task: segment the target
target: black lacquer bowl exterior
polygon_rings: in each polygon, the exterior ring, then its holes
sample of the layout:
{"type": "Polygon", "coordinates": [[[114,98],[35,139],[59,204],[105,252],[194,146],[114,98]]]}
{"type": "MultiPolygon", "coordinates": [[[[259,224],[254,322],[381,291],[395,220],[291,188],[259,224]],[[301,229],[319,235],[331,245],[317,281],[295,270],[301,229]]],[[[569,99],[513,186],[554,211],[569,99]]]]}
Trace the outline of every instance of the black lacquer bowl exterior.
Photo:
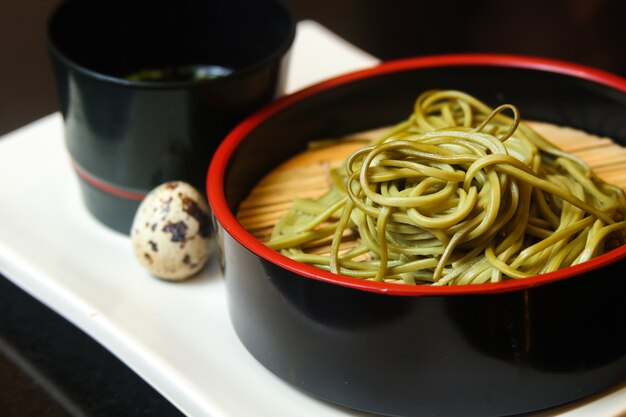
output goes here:
{"type": "Polygon", "coordinates": [[[288,259],[255,240],[234,218],[238,205],[258,180],[278,164],[306,147],[307,141],[391,124],[406,117],[418,93],[430,89],[460,89],[494,105],[506,102],[516,104],[525,118],[565,125],[609,137],[626,146],[626,79],[576,65],[529,57],[482,55],[457,55],[407,59],[333,79],[273,103],[238,126],[218,149],[209,169],[207,189],[214,216],[225,275],[231,320],[240,339],[254,357],[275,374],[307,393],[340,405],[387,415],[481,416],[514,414],[542,409],[585,397],[626,380],[626,247],[620,247],[589,262],[546,275],[503,283],[455,287],[410,286],[368,282],[325,272],[288,259]]]}

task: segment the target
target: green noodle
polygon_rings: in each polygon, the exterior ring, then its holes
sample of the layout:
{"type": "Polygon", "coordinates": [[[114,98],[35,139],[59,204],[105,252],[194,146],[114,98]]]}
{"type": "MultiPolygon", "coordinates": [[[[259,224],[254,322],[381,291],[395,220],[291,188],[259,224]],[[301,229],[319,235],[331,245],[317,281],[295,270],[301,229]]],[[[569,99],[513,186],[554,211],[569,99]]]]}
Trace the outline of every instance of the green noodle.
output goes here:
{"type": "Polygon", "coordinates": [[[399,280],[411,284],[455,285],[495,282],[541,274],[586,261],[604,252],[607,246],[622,243],[622,234],[626,227],[626,198],[622,189],[599,180],[585,163],[557,148],[521,121],[518,109],[508,104],[492,109],[471,96],[459,91],[430,91],[418,96],[412,116],[369,145],[355,152],[347,159],[344,168],[331,173],[331,190],[318,200],[297,200],[291,209],[275,226],[268,246],[298,261],[337,273],[364,279],[399,280]],[[316,248],[330,245],[330,252],[319,254],[316,248]],[[347,250],[343,245],[352,242],[347,250]]]}

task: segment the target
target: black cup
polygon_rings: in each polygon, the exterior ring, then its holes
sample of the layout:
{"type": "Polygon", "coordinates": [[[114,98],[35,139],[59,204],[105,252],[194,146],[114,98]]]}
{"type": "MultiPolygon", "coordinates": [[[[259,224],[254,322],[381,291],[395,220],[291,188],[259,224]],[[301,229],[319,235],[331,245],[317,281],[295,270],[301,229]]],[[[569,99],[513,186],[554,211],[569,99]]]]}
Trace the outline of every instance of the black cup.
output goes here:
{"type": "Polygon", "coordinates": [[[277,0],[89,1],[70,1],[61,5],[52,15],[48,27],[48,46],[57,82],[61,111],[64,117],[66,142],[80,181],[83,198],[89,211],[104,224],[123,233],[128,233],[137,207],[147,192],[161,183],[171,180],[184,180],[204,190],[205,173],[214,149],[236,123],[283,92],[286,64],[295,33],[295,23],[288,9],[277,0]]]}

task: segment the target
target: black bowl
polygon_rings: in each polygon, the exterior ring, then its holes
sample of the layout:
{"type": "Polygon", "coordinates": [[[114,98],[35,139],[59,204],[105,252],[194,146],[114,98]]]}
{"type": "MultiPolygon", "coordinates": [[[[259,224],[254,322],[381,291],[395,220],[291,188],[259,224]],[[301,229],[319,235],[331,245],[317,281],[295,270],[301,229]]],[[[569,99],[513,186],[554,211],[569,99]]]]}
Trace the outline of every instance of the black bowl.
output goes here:
{"type": "Polygon", "coordinates": [[[65,137],[88,209],[103,223],[123,233],[128,233],[139,203],[150,190],[167,181],[184,180],[201,189],[212,153],[220,142],[235,125],[253,112],[283,93],[290,47],[295,37],[295,21],[288,8],[278,0],[132,0],[85,1],[69,0],[60,5],[51,16],[48,27],[48,45],[59,92],[60,107],[65,123],[65,137]]]}
{"type": "Polygon", "coordinates": [[[626,79],[577,65],[529,57],[478,55],[461,55],[407,59],[336,78],[275,102],[241,123],[218,148],[209,170],[207,188],[222,253],[232,324],[245,347],[266,367],[291,384],[315,396],[340,405],[388,415],[505,415],[542,409],[582,398],[626,380],[626,278],[626,245],[585,263],[540,276],[494,284],[448,287],[418,286],[378,283],[332,274],[294,261],[271,250],[252,237],[234,218],[238,205],[264,174],[306,147],[307,141],[391,124],[404,118],[418,93],[431,89],[460,89],[492,104],[515,103],[525,118],[565,125],[609,137],[626,146],[626,79]]]}

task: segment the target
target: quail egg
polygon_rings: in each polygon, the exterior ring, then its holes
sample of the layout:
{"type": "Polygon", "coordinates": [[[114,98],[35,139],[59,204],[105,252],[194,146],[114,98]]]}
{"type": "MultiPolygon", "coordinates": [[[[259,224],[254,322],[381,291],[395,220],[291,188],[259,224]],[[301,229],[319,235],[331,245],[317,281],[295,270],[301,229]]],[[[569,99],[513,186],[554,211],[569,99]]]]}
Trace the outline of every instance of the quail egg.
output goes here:
{"type": "Polygon", "coordinates": [[[211,253],[211,227],[209,209],[204,197],[192,186],[182,181],[172,181],[158,186],[147,195],[138,208],[131,229],[131,238],[136,259],[155,276],[167,280],[183,280],[197,273],[206,263],[211,253]]]}

